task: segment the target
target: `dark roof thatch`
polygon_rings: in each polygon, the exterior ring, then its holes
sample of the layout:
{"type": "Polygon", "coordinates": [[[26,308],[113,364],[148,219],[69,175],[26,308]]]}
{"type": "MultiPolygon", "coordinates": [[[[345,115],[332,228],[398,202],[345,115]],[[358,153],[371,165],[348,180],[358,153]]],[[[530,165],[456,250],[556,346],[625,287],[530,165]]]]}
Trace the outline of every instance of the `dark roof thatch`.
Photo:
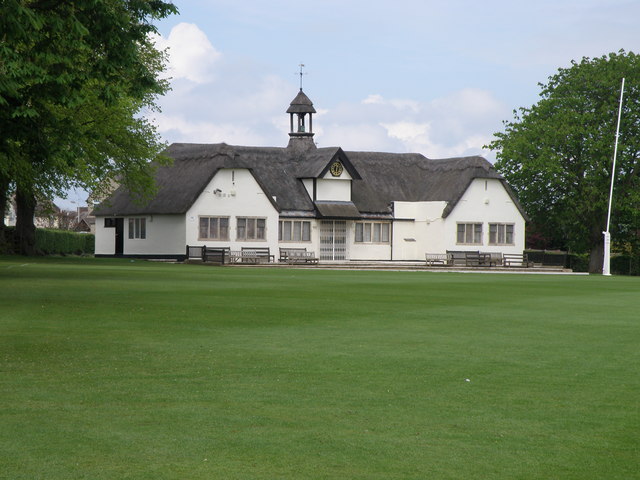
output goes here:
{"type": "MultiPolygon", "coordinates": [[[[344,152],[338,147],[314,149],[305,154],[287,148],[231,146],[226,144],[172,144],[165,153],[175,160],[172,166],[159,167],[156,176],[159,193],[147,204],[138,204],[124,188],[119,188],[93,212],[98,215],[185,214],[218,170],[225,168],[244,168],[248,169],[277,209],[281,212],[314,212],[316,209],[300,178],[317,178],[327,172],[328,164],[338,158],[354,180],[352,184],[352,201],[359,212],[366,214],[389,214],[391,201],[447,201],[448,205],[443,214],[448,215],[474,178],[492,178],[501,180],[517,206],[524,213],[508,186],[488,161],[480,157],[468,157],[439,160],[430,160],[420,154],[402,154],[371,152],[344,152]]],[[[338,215],[346,215],[342,209],[338,215]]],[[[349,210],[349,216],[355,213],[349,210]]]]}
{"type": "Polygon", "coordinates": [[[303,92],[301,88],[296,97],[294,98],[286,112],[287,113],[316,113],[315,109],[312,102],[304,92],[303,92]]]}
{"type": "Polygon", "coordinates": [[[324,218],[356,219],[361,217],[360,213],[353,202],[339,201],[316,201],[315,205],[320,216],[324,218]]]}

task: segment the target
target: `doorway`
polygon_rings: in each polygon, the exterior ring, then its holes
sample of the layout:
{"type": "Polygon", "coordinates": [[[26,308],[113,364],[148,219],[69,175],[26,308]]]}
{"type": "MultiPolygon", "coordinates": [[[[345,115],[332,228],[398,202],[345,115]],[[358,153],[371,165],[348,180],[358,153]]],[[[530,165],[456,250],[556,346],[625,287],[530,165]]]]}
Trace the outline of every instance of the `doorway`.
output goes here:
{"type": "Polygon", "coordinates": [[[119,256],[123,255],[124,233],[124,218],[115,218],[115,256],[119,256]]]}
{"type": "Polygon", "coordinates": [[[322,220],[320,226],[320,261],[343,261],[347,259],[347,241],[346,243],[347,230],[346,221],[334,221],[322,220]]]}

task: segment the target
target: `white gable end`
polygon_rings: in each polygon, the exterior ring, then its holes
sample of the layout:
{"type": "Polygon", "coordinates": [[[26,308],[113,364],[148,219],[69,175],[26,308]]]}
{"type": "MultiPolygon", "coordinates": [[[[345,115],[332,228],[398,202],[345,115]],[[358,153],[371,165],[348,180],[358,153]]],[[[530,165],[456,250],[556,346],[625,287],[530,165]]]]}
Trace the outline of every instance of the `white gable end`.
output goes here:
{"type": "Polygon", "coordinates": [[[278,212],[248,169],[222,169],[217,172],[186,214],[186,236],[188,245],[199,245],[220,246],[240,249],[241,246],[247,246],[247,240],[237,238],[238,218],[264,219],[266,227],[265,239],[260,242],[264,246],[269,246],[274,249],[278,246],[278,212]],[[227,219],[228,236],[216,239],[203,238],[200,234],[200,221],[201,217],[220,218],[227,219]]]}
{"type": "MultiPolygon", "coordinates": [[[[525,220],[500,180],[478,178],[473,180],[445,221],[444,237],[449,245],[449,250],[480,250],[488,252],[517,253],[522,253],[524,248],[525,232],[525,220]],[[459,241],[458,232],[459,224],[470,225],[482,224],[480,242],[465,243],[459,241]],[[508,228],[513,230],[513,242],[498,244],[490,238],[490,228],[508,228]],[[499,227],[502,225],[510,227],[499,227]]],[[[476,227],[462,227],[466,228],[478,228],[476,227]]]]}

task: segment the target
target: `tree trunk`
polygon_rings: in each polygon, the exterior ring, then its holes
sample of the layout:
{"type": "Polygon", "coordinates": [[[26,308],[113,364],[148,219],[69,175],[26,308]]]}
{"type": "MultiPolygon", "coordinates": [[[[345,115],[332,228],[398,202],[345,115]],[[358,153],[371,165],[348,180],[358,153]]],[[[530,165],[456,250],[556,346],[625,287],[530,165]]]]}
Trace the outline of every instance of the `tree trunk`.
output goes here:
{"type": "Polygon", "coordinates": [[[31,256],[36,255],[35,240],[35,231],[34,218],[36,203],[35,196],[31,190],[17,187],[16,192],[16,204],[17,208],[16,217],[16,225],[15,236],[17,244],[17,253],[24,255],[31,256]]]}
{"type": "Polygon", "coordinates": [[[589,273],[602,273],[603,269],[604,251],[604,236],[602,232],[605,228],[598,225],[592,228],[591,237],[591,248],[589,262],[589,267],[588,269],[589,273]]]}

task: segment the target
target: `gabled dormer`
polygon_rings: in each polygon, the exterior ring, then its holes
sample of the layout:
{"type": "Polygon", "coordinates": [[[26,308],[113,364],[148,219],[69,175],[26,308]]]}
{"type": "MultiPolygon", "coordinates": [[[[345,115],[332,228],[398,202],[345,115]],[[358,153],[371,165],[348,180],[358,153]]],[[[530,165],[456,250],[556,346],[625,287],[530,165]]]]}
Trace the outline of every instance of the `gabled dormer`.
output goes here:
{"type": "Polygon", "coordinates": [[[298,177],[303,183],[310,198],[314,203],[320,216],[335,218],[359,218],[359,213],[352,202],[352,182],[362,180],[360,175],[343,150],[337,146],[332,148],[321,148],[309,153],[301,160],[298,171],[298,177]]]}

